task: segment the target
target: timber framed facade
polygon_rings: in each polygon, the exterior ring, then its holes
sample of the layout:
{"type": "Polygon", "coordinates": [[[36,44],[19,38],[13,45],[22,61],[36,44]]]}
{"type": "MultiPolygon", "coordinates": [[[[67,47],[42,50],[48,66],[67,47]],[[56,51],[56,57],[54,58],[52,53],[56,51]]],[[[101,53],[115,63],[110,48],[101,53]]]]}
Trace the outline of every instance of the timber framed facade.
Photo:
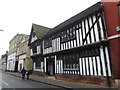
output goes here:
{"type": "Polygon", "coordinates": [[[110,86],[112,82],[114,84],[115,82],[112,80],[119,79],[120,79],[120,71],[118,71],[118,67],[117,63],[120,63],[119,59],[120,57],[117,50],[120,50],[118,43],[120,39],[120,34],[119,30],[114,30],[120,26],[119,22],[120,22],[119,8],[120,2],[99,2],[78,14],[74,16],[55,27],[51,29],[42,37],[41,41],[37,41],[39,43],[41,42],[41,48],[42,54],[41,52],[40,58],[42,57],[43,66],[44,68],[43,73],[54,76],[58,79],[61,79],[75,81],[87,83],[102,84],[105,82],[110,86]],[[114,15],[109,11],[113,10],[115,14],[116,15],[114,15]],[[116,46],[114,44],[115,42],[116,46]],[[112,4],[112,9],[111,7],[112,4]],[[116,51],[113,50],[115,49],[116,51]]]}
{"type": "Polygon", "coordinates": [[[107,37],[106,26],[104,16],[103,7],[101,3],[99,2],[91,7],[73,17],[62,23],[51,30],[44,36],[43,41],[43,48],[44,62],[46,62],[45,69],[46,73],[48,73],[51,75],[59,74],[66,75],[71,75],[90,76],[106,77],[110,77],[112,76],[111,71],[111,63],[109,51],[109,43],[107,37]]]}
{"type": "Polygon", "coordinates": [[[32,27],[29,40],[28,45],[30,49],[30,57],[32,58],[33,62],[33,71],[35,72],[39,72],[43,73],[44,71],[43,54],[42,56],[43,52],[42,46],[43,48],[42,43],[42,37],[47,33],[50,28],[45,27],[40,25],[34,24],[33,23],[32,27]]]}

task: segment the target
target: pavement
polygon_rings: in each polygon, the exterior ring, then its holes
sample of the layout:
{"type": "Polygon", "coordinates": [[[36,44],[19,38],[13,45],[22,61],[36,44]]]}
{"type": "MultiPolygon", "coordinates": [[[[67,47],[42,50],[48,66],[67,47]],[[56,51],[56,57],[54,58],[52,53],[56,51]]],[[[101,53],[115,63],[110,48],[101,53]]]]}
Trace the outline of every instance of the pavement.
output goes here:
{"type": "MultiPolygon", "coordinates": [[[[68,81],[60,80],[50,77],[41,77],[35,74],[31,74],[33,75],[30,75],[30,80],[31,80],[42,83],[51,85],[64,88],[67,89],[73,89],[86,88],[108,88],[111,89],[116,87],[109,87],[97,85],[85,84],[76,82],[72,82],[68,81]]],[[[4,72],[6,73],[14,76],[21,77],[21,74],[18,72],[4,72]]]]}
{"type": "Polygon", "coordinates": [[[58,87],[51,85],[46,84],[37,82],[30,80],[24,79],[26,80],[22,80],[22,78],[11,75],[3,72],[2,75],[1,79],[2,77],[1,83],[2,81],[1,89],[4,90],[42,90],[40,89],[44,90],[45,88],[45,90],[49,88],[54,90],[55,89],[66,90],[66,89],[59,87],[58,87]]]}

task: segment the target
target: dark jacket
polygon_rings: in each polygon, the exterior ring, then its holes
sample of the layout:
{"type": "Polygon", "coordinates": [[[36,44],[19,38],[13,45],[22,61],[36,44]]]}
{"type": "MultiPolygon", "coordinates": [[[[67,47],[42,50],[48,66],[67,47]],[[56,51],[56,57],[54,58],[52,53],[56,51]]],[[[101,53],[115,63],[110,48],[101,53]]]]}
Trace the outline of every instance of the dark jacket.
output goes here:
{"type": "Polygon", "coordinates": [[[24,69],[22,69],[21,73],[24,74],[26,74],[26,70],[24,69]]]}

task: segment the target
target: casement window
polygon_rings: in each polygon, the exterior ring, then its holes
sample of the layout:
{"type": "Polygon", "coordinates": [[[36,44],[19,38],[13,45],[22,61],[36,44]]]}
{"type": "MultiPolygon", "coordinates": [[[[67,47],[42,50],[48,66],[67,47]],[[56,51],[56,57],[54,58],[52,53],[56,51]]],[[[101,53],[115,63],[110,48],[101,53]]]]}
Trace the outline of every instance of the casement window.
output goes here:
{"type": "Polygon", "coordinates": [[[59,60],[63,60],[64,65],[63,66],[63,70],[76,69],[80,68],[79,67],[78,63],[79,63],[78,59],[77,59],[75,54],[66,54],[63,56],[64,55],[59,55],[58,58],[59,60]]]}
{"type": "Polygon", "coordinates": [[[39,46],[42,42],[39,40],[37,40],[37,46],[39,46]]]}
{"type": "Polygon", "coordinates": [[[37,42],[33,43],[32,48],[33,50],[33,54],[36,54],[37,52],[37,42]]]}
{"type": "Polygon", "coordinates": [[[79,64],[79,58],[90,57],[99,56],[100,55],[100,51],[99,48],[91,48],[93,49],[88,49],[75,53],[68,54],[60,55],[58,56],[58,60],[63,60],[64,64],[64,68],[67,69],[65,68],[69,69],[73,68],[71,69],[75,68],[77,69],[78,68],[79,68],[78,62],[79,64]]]}
{"type": "Polygon", "coordinates": [[[66,41],[67,36],[66,31],[65,29],[64,34],[64,41],[66,41]]]}
{"type": "Polygon", "coordinates": [[[49,37],[49,46],[52,46],[52,39],[53,38],[49,37]]]}
{"type": "Polygon", "coordinates": [[[70,34],[69,36],[70,32],[69,29],[68,31],[67,29],[67,40],[70,40],[70,34]]]}
{"type": "Polygon", "coordinates": [[[36,68],[41,67],[41,62],[36,62],[36,67],[38,67],[36,68]]]}
{"type": "Polygon", "coordinates": [[[75,39],[75,28],[73,31],[73,35],[72,39],[75,39]]]}
{"type": "Polygon", "coordinates": [[[62,31],[61,33],[61,42],[65,41],[64,40],[63,34],[64,35],[62,31]]]}
{"type": "Polygon", "coordinates": [[[52,46],[52,38],[50,36],[49,41],[49,46],[52,46]]]}
{"type": "Polygon", "coordinates": [[[50,37],[44,40],[44,44],[45,48],[51,47],[52,45],[52,38],[50,37]]]}
{"type": "Polygon", "coordinates": [[[35,46],[33,49],[33,53],[36,54],[37,52],[37,48],[35,46]]]}
{"type": "Polygon", "coordinates": [[[93,48],[95,49],[87,49],[80,52],[79,55],[80,58],[88,57],[99,56],[100,54],[100,52],[98,48],[93,48]]]}
{"type": "Polygon", "coordinates": [[[79,25],[76,25],[77,30],[79,27],[79,25]]]}
{"type": "Polygon", "coordinates": [[[35,32],[34,33],[33,31],[32,36],[35,37],[35,32]]]}
{"type": "Polygon", "coordinates": [[[69,41],[73,39],[75,39],[76,35],[75,34],[75,27],[71,27],[73,28],[68,28],[68,29],[61,32],[61,42],[63,43],[69,41]]]}
{"type": "Polygon", "coordinates": [[[44,46],[46,49],[47,45],[47,40],[45,38],[44,42],[44,46]]]}
{"type": "Polygon", "coordinates": [[[73,31],[71,27],[70,29],[70,39],[72,39],[73,33],[73,31]]]}
{"type": "Polygon", "coordinates": [[[47,45],[47,40],[45,38],[44,42],[44,46],[46,49],[47,45]]]}

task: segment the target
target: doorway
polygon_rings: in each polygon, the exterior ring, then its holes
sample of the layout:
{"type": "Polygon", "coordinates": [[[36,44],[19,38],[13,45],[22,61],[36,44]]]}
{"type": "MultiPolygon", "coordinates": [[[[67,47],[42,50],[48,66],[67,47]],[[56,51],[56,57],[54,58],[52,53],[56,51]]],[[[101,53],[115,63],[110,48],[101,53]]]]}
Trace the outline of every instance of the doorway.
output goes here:
{"type": "Polygon", "coordinates": [[[46,62],[46,69],[47,73],[46,71],[47,74],[52,76],[55,75],[55,61],[52,59],[48,59],[46,62]]]}
{"type": "Polygon", "coordinates": [[[15,72],[19,71],[18,70],[18,61],[15,61],[15,72]]]}

